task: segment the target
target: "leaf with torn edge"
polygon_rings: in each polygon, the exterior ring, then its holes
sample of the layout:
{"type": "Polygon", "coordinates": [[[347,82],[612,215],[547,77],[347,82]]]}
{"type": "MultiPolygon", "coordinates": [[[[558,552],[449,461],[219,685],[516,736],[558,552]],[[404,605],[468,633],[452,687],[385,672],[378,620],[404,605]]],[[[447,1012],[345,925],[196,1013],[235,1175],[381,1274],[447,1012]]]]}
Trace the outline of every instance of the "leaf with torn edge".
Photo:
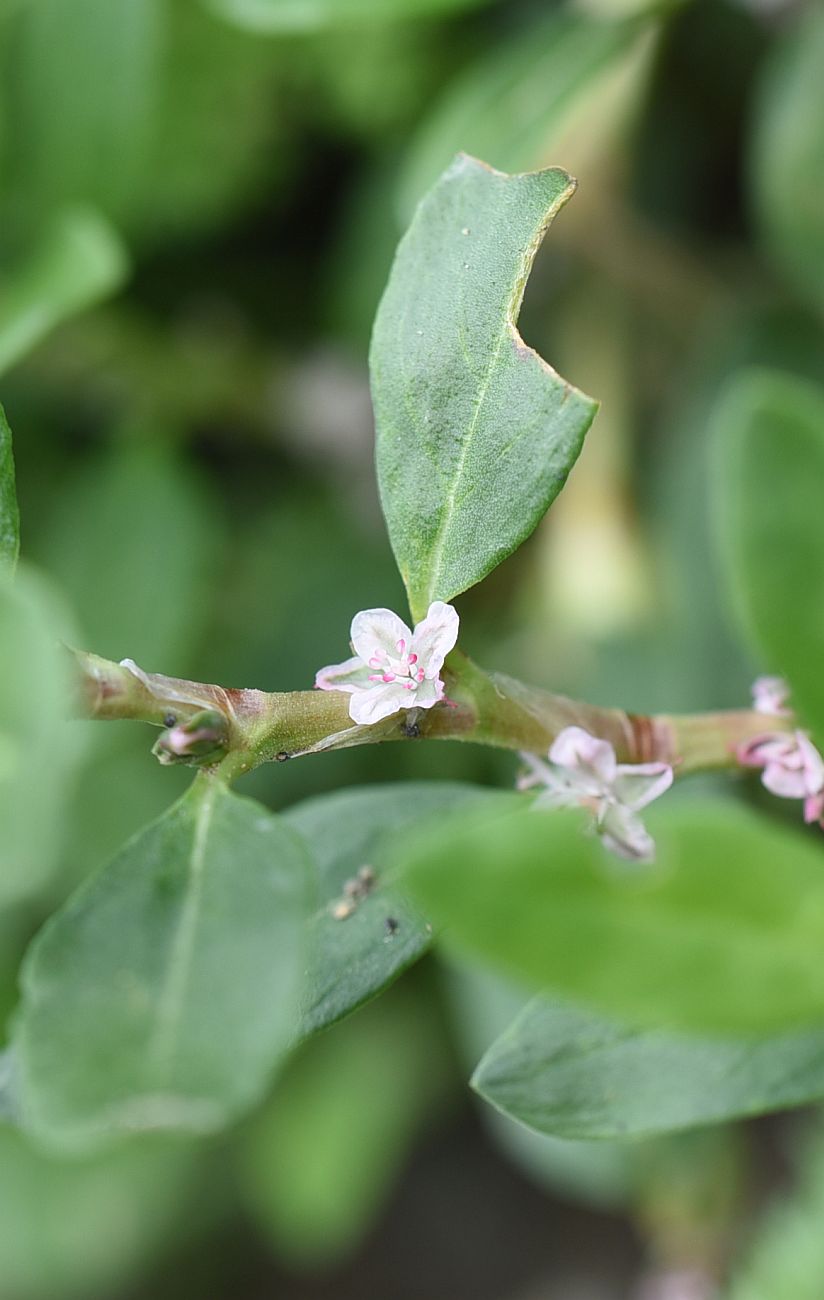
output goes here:
{"type": "Polygon", "coordinates": [[[575,181],[559,167],[521,175],[505,175],[461,154],[423,200],[400,246],[376,320],[370,356],[371,381],[377,431],[377,465],[381,498],[393,549],[408,592],[413,617],[422,618],[432,600],[448,601],[483,578],[531,533],[564,484],[595,413],[597,404],[567,383],[520,338],[516,323],[527,279],[539,245],[553,218],[575,190],[575,181]]]}

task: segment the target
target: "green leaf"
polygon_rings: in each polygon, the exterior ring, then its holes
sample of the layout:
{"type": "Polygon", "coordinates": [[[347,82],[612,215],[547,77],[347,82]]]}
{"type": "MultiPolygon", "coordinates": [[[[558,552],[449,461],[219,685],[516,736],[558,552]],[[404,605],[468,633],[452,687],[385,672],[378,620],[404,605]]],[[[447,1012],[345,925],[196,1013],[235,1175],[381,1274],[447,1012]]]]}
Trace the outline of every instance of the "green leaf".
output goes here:
{"type": "Polygon", "coordinates": [[[553,10],[516,29],[508,38],[495,40],[493,48],[453,79],[425,117],[413,140],[399,181],[399,209],[407,218],[422,195],[431,187],[458,149],[488,160],[501,170],[516,172],[540,166],[557,158],[568,159],[579,118],[598,110],[598,131],[586,130],[588,148],[596,138],[603,146],[610,132],[626,120],[627,101],[637,99],[637,77],[625,75],[651,25],[649,20],[604,20],[585,13],[553,10]],[[605,94],[609,100],[609,112],[601,101],[605,94]]]}
{"type": "Polygon", "coordinates": [[[565,382],[519,337],[516,321],[530,268],[547,227],[574,190],[574,181],[560,168],[515,177],[501,174],[466,156],[459,156],[421,204],[400,246],[376,320],[370,356],[372,390],[377,429],[377,464],[381,499],[395,556],[408,591],[413,617],[422,618],[432,600],[448,601],[480,580],[530,534],[564,484],[595,413],[595,403],[565,382]]]}
{"type": "Polygon", "coordinates": [[[127,845],[111,864],[84,886],[50,919],[28,952],[23,969],[23,1003],[15,1029],[21,1114],[25,1126],[54,1145],[83,1146],[119,1133],[145,1129],[215,1131],[258,1098],[293,1035],[310,873],[306,852],[294,832],[260,806],[231,794],[216,778],[201,775],[181,802],[127,845]]]}
{"type": "Polygon", "coordinates": [[[767,247],[803,294],[824,306],[824,84],[820,75],[824,56],[824,11],[818,3],[800,8],[797,21],[788,24],[772,43],[754,105],[752,146],[750,157],[750,182],[755,209],[767,247]]]}
{"type": "Polygon", "coordinates": [[[320,870],[318,907],[309,925],[311,960],[303,994],[301,1034],[307,1035],[341,1018],[381,991],[430,947],[432,930],[425,917],[391,880],[403,838],[429,816],[458,807],[508,803],[508,795],[453,783],[409,783],[344,790],[300,803],[285,814],[283,819],[305,839],[320,870]],[[346,902],[344,887],[366,865],[374,874],[374,883],[346,917],[337,920],[333,908],[346,902]]]}
{"type": "Polygon", "coordinates": [[[85,309],[118,288],[126,277],[127,263],[125,251],[112,228],[92,210],[73,209],[60,213],[48,226],[27,259],[4,277],[0,299],[0,375],[18,361],[64,319],[85,309]]]}
{"type": "Polygon", "coordinates": [[[636,1028],[541,996],[530,1002],[484,1055],[473,1076],[473,1087],[498,1109],[541,1133],[572,1139],[636,1137],[725,1121],[809,1103],[824,1098],[824,1028],[759,1038],[702,1037],[636,1028]]]}
{"type": "Polygon", "coordinates": [[[144,427],[128,428],[101,453],[85,461],[63,485],[36,557],[60,580],[78,614],[88,644],[104,656],[118,660],[125,657],[183,676],[190,656],[208,616],[211,580],[220,545],[223,516],[206,491],[193,465],[176,452],[173,434],[164,441],[147,439],[144,427]]]}
{"type": "Polygon", "coordinates": [[[283,33],[313,31],[325,28],[429,18],[439,14],[476,7],[489,0],[204,0],[208,8],[218,15],[239,26],[262,33],[283,33]]]}
{"type": "Polygon", "coordinates": [[[21,6],[8,25],[8,50],[2,91],[8,117],[15,127],[8,141],[6,202],[12,226],[23,232],[45,215],[67,205],[86,204],[120,224],[144,182],[148,148],[157,123],[157,81],[163,66],[166,5],[160,0],[74,0],[69,7],[60,0],[41,0],[21,6]]]}
{"type": "Polygon", "coordinates": [[[736,1269],[729,1287],[723,1293],[725,1300],[819,1300],[824,1269],[824,1236],[820,1230],[824,1213],[824,1134],[819,1117],[813,1124],[806,1124],[794,1135],[797,1147],[794,1174],[800,1178],[791,1189],[779,1194],[759,1223],[748,1253],[736,1269]]]}
{"type": "Polygon", "coordinates": [[[824,481],[824,391],[786,374],[752,371],[735,380],[719,407],[715,420],[718,441],[716,507],[720,539],[735,602],[770,671],[784,675],[791,684],[793,703],[820,739],[824,741],[824,676],[819,669],[824,652],[824,521],[821,510],[821,485],[824,481]]]}
{"type": "Polygon", "coordinates": [[[647,818],[658,845],[658,865],[647,869],[632,868],[609,855],[576,814],[528,810],[494,818],[466,812],[454,827],[442,826],[409,849],[403,879],[434,921],[447,927],[443,940],[458,953],[480,958],[531,985],[553,990],[635,1021],[674,1028],[716,1032],[756,1033],[824,1022],[824,970],[819,956],[824,938],[824,853],[821,846],[760,816],[721,804],[673,803],[647,818]]]}
{"type": "MultiPolygon", "coordinates": [[[[635,1170],[636,1150],[625,1143],[572,1141],[526,1127],[499,1108],[486,1105],[480,1108],[480,1119],[495,1144],[534,1181],[561,1197],[608,1209],[618,1209],[632,1201],[637,1181],[635,1170]]],[[[503,1033],[526,1004],[523,988],[505,981],[488,970],[464,964],[448,967],[447,991],[452,1031],[456,1038],[464,1071],[470,1072],[491,1043],[503,1033]]]]}
{"type": "Polygon", "coordinates": [[[290,1265],[316,1273],[352,1251],[373,1223],[401,1170],[420,1128],[439,1099],[449,1075],[449,1055],[425,1006],[399,991],[328,1033],[316,1037],[291,1061],[266,1108],[244,1133],[241,1154],[241,1191],[258,1223],[290,1265]]]}
{"type": "Polygon", "coordinates": [[[53,590],[35,573],[20,568],[13,581],[9,572],[0,572],[0,827],[0,907],[38,893],[54,868],[71,767],[78,754],[78,738],[66,721],[70,698],[69,659],[59,644],[60,638],[73,638],[67,616],[53,590]]]}
{"type": "Polygon", "coordinates": [[[14,569],[19,553],[19,515],[16,492],[12,437],[3,409],[0,406],[0,569],[4,564],[14,569]]]}
{"type": "Polygon", "coordinates": [[[205,1172],[195,1149],[179,1142],[131,1142],[114,1151],[81,1159],[63,1160],[37,1149],[23,1134],[0,1126],[0,1269],[4,1295],[19,1300],[85,1300],[120,1292],[138,1275],[157,1260],[172,1238],[185,1239],[204,1194],[203,1181],[205,1172]]]}

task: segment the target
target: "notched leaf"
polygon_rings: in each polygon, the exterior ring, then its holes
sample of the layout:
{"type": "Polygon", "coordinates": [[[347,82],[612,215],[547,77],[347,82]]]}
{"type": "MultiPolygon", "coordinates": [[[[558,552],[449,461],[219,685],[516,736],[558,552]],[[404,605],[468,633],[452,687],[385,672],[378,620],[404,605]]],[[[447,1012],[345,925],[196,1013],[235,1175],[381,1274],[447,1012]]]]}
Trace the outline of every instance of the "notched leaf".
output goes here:
{"type": "Polygon", "coordinates": [[[565,381],[521,337],[516,324],[533,259],[553,218],[574,192],[576,181],[560,168],[507,176],[466,155],[459,155],[421,204],[398,252],[376,322],[370,358],[377,431],[377,465],[382,502],[396,559],[407,586],[413,615],[420,618],[434,599],[449,600],[476,583],[526,539],[564,484],[596,411],[596,403],[565,381]]]}

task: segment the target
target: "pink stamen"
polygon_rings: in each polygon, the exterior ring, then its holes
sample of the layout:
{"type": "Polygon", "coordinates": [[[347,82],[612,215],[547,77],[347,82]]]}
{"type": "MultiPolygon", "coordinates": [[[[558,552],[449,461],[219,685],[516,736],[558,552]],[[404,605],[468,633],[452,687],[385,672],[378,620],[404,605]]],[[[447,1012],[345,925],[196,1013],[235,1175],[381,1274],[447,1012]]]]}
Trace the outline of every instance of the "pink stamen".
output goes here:
{"type": "Polygon", "coordinates": [[[405,639],[401,638],[397,643],[397,649],[399,654],[403,654],[405,649],[406,644],[405,639]]]}
{"type": "Polygon", "coordinates": [[[373,681],[379,681],[383,680],[383,675],[379,673],[374,674],[370,674],[368,680],[373,681]]]}
{"type": "Polygon", "coordinates": [[[382,658],[378,652],[375,653],[368,662],[369,666],[375,668],[379,668],[382,662],[382,658]]]}
{"type": "Polygon", "coordinates": [[[414,664],[418,661],[418,657],[415,653],[408,655],[408,662],[410,665],[414,664]]]}
{"type": "Polygon", "coordinates": [[[382,678],[383,682],[388,683],[392,683],[395,679],[395,673],[383,673],[382,678]]]}
{"type": "Polygon", "coordinates": [[[410,690],[415,690],[415,683],[410,680],[403,683],[405,689],[410,690]]]}
{"type": "Polygon", "coordinates": [[[424,680],[425,674],[423,668],[418,670],[417,677],[417,681],[420,682],[424,680]]]}

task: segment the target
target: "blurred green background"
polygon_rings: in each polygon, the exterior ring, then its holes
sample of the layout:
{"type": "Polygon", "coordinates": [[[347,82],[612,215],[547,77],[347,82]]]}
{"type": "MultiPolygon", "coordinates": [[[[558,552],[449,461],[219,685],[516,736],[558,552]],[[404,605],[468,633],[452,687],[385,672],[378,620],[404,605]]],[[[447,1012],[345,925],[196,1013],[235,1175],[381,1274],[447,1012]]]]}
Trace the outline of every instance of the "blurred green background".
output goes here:
{"type": "MultiPolygon", "coordinates": [[[[404,606],[376,497],[366,356],[370,326],[396,243],[416,202],[459,148],[508,171],[559,163],[579,178],[579,192],[554,226],[527,291],[521,332],[564,376],[603,402],[583,457],[551,516],[521,551],[460,602],[464,646],[482,663],[555,689],[639,711],[745,705],[753,669],[726,609],[708,535],[708,435],[718,397],[740,369],[761,363],[821,382],[824,370],[824,12],[819,4],[718,0],[649,4],[612,0],[0,0],[0,395],[15,433],[24,554],[60,582],[87,648],[167,674],[272,690],[310,687],[316,667],[343,658],[351,613],[369,605],[404,606]]],[[[732,1268],[735,1300],[813,1300],[824,1292],[822,1143],[798,1143],[810,1116],[627,1146],[550,1142],[473,1105],[464,1080],[483,1049],[520,1003],[517,991],[426,961],[377,1003],[307,1045],[258,1112],[225,1138],[199,1143],[139,1140],[95,1159],[57,1160],[0,1126],[0,1300],[211,1296],[381,1300],[707,1300],[732,1268]]],[[[70,800],[59,874],[41,897],[6,914],[0,927],[0,1000],[12,1012],[19,955],[44,916],[142,824],[167,806],[189,778],[154,763],[143,727],[76,723],[84,758],[70,800]]],[[[515,759],[466,746],[353,749],[258,771],[240,787],[277,809],[305,796],[369,781],[443,777],[510,785],[515,759]]]]}

